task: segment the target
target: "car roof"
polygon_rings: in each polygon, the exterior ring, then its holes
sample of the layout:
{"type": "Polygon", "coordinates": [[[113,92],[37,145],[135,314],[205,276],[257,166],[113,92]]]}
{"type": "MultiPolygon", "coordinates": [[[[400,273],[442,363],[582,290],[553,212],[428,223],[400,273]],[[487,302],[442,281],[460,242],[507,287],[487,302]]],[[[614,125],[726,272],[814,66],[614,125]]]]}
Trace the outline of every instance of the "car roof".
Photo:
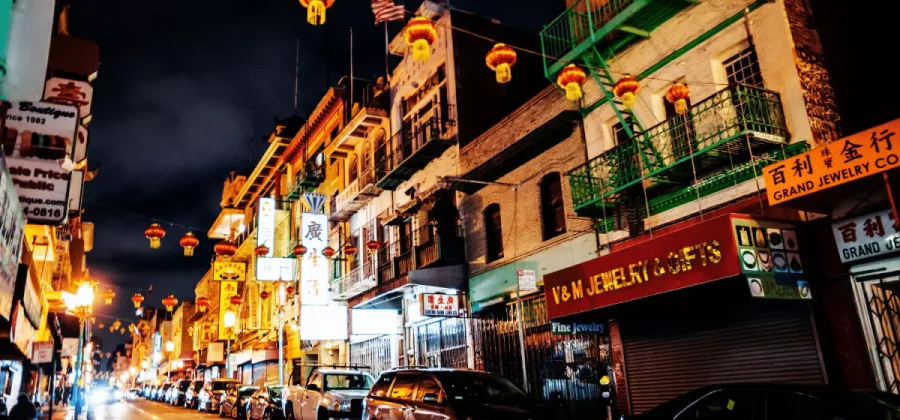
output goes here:
{"type": "Polygon", "coordinates": [[[230,378],[218,378],[214,379],[210,382],[230,382],[239,383],[240,381],[236,379],[230,378]]]}
{"type": "Polygon", "coordinates": [[[315,371],[325,374],[359,374],[364,372],[358,370],[342,369],[326,368],[322,368],[315,371]]]}

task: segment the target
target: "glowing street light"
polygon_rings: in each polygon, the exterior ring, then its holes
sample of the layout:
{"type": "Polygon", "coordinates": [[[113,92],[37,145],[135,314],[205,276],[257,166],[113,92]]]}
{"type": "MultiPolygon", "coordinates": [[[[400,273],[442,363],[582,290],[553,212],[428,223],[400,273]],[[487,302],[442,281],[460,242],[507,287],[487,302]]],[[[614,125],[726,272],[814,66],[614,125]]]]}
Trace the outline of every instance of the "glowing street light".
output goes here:
{"type": "Polygon", "coordinates": [[[227,310],[223,317],[223,321],[225,328],[226,326],[228,337],[227,335],[226,358],[226,374],[229,379],[231,377],[230,364],[230,348],[231,336],[233,332],[233,328],[236,323],[236,316],[235,312],[231,310],[227,310]]]}
{"type": "Polygon", "coordinates": [[[174,342],[170,340],[165,343],[165,348],[167,352],[173,352],[175,348],[175,344],[174,342]]]}

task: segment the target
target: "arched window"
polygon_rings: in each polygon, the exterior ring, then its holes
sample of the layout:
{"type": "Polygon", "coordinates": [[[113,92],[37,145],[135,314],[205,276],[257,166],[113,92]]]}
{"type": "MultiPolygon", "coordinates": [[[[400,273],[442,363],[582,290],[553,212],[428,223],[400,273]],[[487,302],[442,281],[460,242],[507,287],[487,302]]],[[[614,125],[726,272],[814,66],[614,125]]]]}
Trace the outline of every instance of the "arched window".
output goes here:
{"type": "Polygon", "coordinates": [[[499,204],[495,203],[487,206],[483,213],[485,233],[486,243],[486,262],[491,262],[503,258],[503,240],[500,208],[499,204]]]}
{"type": "Polygon", "coordinates": [[[356,155],[351,155],[349,160],[348,177],[348,184],[353,182],[357,180],[358,174],[358,160],[356,155]]]}
{"type": "Polygon", "coordinates": [[[544,176],[540,182],[541,210],[543,239],[547,240],[566,232],[565,217],[565,212],[561,184],[561,178],[559,173],[553,172],[544,176]]]}
{"type": "Polygon", "coordinates": [[[381,130],[377,136],[374,145],[374,162],[376,171],[386,172],[390,169],[387,167],[388,145],[387,137],[384,130],[381,130]]]}

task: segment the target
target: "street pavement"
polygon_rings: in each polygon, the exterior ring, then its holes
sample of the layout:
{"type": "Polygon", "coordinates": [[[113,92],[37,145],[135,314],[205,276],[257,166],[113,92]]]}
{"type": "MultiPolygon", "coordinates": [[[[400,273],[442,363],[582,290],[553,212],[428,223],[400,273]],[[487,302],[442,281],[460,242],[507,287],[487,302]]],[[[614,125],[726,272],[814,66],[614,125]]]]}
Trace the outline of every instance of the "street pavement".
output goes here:
{"type": "MultiPolygon", "coordinates": [[[[172,406],[166,403],[147,401],[143,399],[129,400],[111,404],[93,405],[88,420],[210,420],[219,418],[218,414],[211,414],[181,407],[172,406]]],[[[54,406],[54,412],[51,420],[74,420],[74,410],[59,410],[54,406]]],[[[86,420],[83,414],[80,420],[86,420]]]]}

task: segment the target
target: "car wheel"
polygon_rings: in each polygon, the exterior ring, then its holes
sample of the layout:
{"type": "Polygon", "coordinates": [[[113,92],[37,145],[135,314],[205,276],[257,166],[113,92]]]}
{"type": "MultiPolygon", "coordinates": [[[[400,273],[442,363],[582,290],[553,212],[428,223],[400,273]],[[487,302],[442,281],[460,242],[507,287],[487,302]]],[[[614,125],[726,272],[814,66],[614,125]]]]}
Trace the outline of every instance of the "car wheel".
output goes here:
{"type": "Polygon", "coordinates": [[[285,409],[286,413],[285,415],[286,419],[287,420],[296,420],[295,417],[293,408],[291,404],[288,404],[285,409]]]}
{"type": "Polygon", "coordinates": [[[320,408],[317,413],[317,420],[328,420],[329,418],[327,411],[323,408],[320,408]]]}

